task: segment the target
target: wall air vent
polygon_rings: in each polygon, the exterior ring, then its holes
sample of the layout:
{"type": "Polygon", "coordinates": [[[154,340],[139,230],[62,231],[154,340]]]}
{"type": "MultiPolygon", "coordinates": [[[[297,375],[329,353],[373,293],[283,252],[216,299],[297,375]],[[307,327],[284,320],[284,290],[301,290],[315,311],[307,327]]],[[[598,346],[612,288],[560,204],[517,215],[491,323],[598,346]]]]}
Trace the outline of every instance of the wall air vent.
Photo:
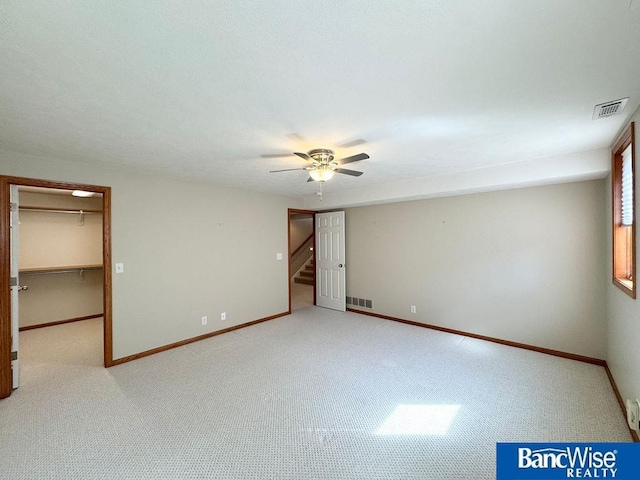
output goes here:
{"type": "Polygon", "coordinates": [[[346,301],[347,305],[350,305],[373,309],[373,301],[369,299],[365,299],[356,297],[347,296],[346,301]]]}
{"type": "Polygon", "coordinates": [[[623,110],[629,98],[625,98],[596,105],[593,114],[592,119],[597,119],[611,116],[620,112],[623,110]]]}

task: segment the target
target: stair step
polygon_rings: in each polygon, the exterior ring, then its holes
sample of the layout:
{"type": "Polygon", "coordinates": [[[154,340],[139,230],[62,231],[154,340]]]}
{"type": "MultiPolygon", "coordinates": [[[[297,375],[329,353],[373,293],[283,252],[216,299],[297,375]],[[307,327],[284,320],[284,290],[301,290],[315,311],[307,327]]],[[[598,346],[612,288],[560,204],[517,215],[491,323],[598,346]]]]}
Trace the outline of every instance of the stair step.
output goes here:
{"type": "Polygon", "coordinates": [[[296,282],[294,283],[300,283],[309,285],[313,285],[314,284],[313,279],[312,277],[295,277],[294,281],[296,282]]]}
{"type": "Polygon", "coordinates": [[[312,271],[314,271],[315,268],[314,265],[305,265],[305,270],[312,271]]]}
{"type": "Polygon", "coordinates": [[[300,276],[307,277],[313,277],[314,272],[313,271],[313,270],[303,270],[299,272],[300,274],[300,276]]]}

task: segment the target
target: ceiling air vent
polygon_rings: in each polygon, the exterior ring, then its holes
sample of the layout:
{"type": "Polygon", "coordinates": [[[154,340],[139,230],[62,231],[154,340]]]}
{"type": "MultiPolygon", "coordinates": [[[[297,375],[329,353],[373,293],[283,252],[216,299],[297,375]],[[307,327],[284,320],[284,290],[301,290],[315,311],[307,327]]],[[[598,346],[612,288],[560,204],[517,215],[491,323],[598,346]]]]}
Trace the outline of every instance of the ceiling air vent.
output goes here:
{"type": "Polygon", "coordinates": [[[629,98],[625,98],[596,105],[593,114],[592,119],[597,119],[611,116],[622,111],[624,108],[629,98]]]}

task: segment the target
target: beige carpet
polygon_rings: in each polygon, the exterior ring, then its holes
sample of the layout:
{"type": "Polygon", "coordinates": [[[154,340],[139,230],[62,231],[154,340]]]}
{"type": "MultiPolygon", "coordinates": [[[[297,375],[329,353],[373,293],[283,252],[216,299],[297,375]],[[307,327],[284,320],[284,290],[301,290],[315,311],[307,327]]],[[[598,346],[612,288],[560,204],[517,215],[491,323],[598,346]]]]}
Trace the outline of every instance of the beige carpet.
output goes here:
{"type": "Polygon", "coordinates": [[[99,319],[21,333],[22,387],[0,403],[0,477],[10,479],[433,479],[495,479],[495,444],[499,441],[631,441],[627,428],[603,368],[596,366],[355,314],[308,307],[287,316],[109,369],[101,368],[101,323],[99,319]]]}

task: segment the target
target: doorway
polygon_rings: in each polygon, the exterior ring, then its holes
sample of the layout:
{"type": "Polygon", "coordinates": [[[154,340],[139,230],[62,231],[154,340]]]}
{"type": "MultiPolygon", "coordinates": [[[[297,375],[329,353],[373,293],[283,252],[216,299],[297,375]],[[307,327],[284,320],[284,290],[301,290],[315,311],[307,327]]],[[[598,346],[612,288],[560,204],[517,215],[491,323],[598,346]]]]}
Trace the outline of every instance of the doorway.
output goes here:
{"type": "Polygon", "coordinates": [[[315,211],[288,209],[288,235],[289,261],[288,265],[289,285],[289,312],[315,304],[315,211]]]}
{"type": "MultiPolygon", "coordinates": [[[[102,196],[102,211],[101,230],[98,234],[102,244],[101,254],[96,263],[89,265],[77,265],[48,267],[43,269],[31,268],[21,274],[55,274],[60,273],[77,275],[82,279],[97,275],[102,277],[102,309],[103,351],[104,367],[113,365],[112,340],[111,236],[111,191],[109,187],[42,180],[17,177],[0,176],[0,235],[3,245],[0,261],[0,343],[0,399],[9,396],[13,386],[11,366],[14,361],[19,360],[19,344],[17,331],[17,309],[19,302],[16,294],[23,282],[18,280],[20,275],[12,275],[11,254],[11,247],[16,241],[12,242],[11,216],[16,214],[12,210],[19,211],[20,205],[12,206],[11,193],[13,185],[14,195],[16,190],[34,193],[41,189],[43,193],[47,191],[62,191],[69,192],[75,190],[90,192],[102,196]]],[[[90,212],[78,212],[78,226],[83,225],[90,212]]],[[[49,212],[55,210],[59,213],[67,213],[63,207],[57,209],[49,208],[49,212]]],[[[34,209],[46,214],[47,207],[34,209]]],[[[67,320],[81,320],[81,315],[67,320]]],[[[15,261],[14,271],[18,262],[15,261]]]]}

